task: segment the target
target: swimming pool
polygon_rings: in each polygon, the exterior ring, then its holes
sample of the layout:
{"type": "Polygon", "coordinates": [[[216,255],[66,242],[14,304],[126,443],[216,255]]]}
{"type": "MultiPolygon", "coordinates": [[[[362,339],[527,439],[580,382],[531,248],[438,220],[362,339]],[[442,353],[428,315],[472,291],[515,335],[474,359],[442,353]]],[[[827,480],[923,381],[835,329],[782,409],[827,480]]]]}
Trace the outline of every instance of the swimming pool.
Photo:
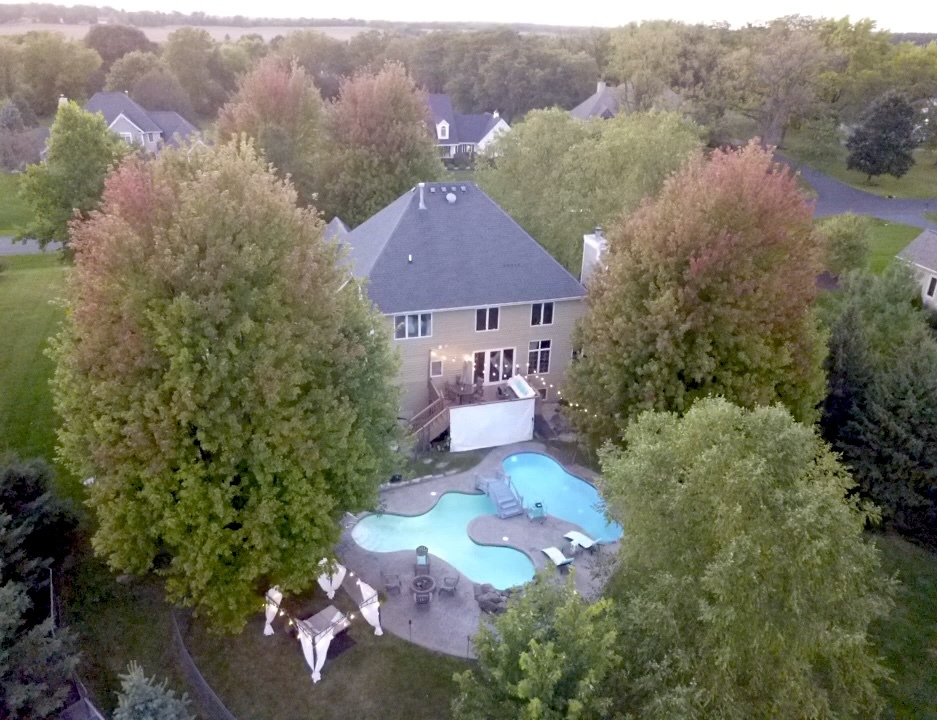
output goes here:
{"type": "Polygon", "coordinates": [[[477,544],[468,537],[467,526],[471,520],[482,515],[496,515],[495,509],[488,496],[449,492],[444,494],[429,512],[416,516],[405,516],[393,514],[379,514],[367,516],[358,522],[352,530],[352,537],[364,549],[375,552],[414,551],[419,545],[426,545],[431,553],[452,565],[473,582],[488,583],[500,589],[523,584],[531,580],[534,574],[534,565],[526,554],[515,549],[477,544]]]}
{"type": "Polygon", "coordinates": [[[607,522],[602,509],[604,505],[595,487],[576,476],[569,473],[558,463],[548,456],[537,453],[519,453],[507,457],[503,462],[504,469],[523,498],[525,506],[530,506],[537,502],[543,503],[547,513],[579,525],[587,535],[598,541],[607,542],[619,540],[624,532],[620,524],[607,522]]]}
{"type": "MultiPolygon", "coordinates": [[[[474,518],[484,515],[496,515],[495,507],[487,495],[449,492],[443,494],[433,508],[421,515],[374,514],[362,518],[352,530],[352,538],[365,550],[376,552],[413,551],[420,545],[426,545],[432,554],[443,559],[473,582],[488,583],[500,589],[523,584],[533,579],[534,565],[525,553],[508,547],[479,545],[468,536],[467,526],[474,518]]],[[[518,453],[505,458],[503,466],[528,507],[540,501],[548,513],[578,525],[593,539],[606,542],[620,539],[623,533],[620,524],[607,522],[601,509],[601,499],[594,486],[571,474],[549,456],[536,453],[518,453]]],[[[557,536],[556,545],[564,542],[557,536]]]]}

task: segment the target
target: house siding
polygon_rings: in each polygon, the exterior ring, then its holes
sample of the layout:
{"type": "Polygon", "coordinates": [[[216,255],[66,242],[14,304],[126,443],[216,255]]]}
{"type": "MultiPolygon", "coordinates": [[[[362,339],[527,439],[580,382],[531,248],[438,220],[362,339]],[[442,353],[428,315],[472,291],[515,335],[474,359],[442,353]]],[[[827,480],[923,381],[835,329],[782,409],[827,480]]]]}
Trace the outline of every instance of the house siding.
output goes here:
{"type": "Polygon", "coordinates": [[[133,144],[143,147],[147,152],[154,153],[159,149],[159,141],[160,137],[159,133],[144,133],[125,117],[122,115],[114,120],[109,129],[113,132],[119,135],[126,134],[130,134],[133,140],[133,144]],[[154,137],[153,141],[148,140],[150,135],[154,137]]]}
{"type": "Polygon", "coordinates": [[[930,308],[937,309],[937,289],[933,296],[928,296],[927,292],[932,279],[937,279],[937,270],[929,269],[917,264],[911,264],[912,269],[917,279],[920,284],[922,301],[924,305],[930,308]]]}
{"type": "Polygon", "coordinates": [[[527,376],[528,347],[531,341],[551,340],[549,372],[540,376],[529,376],[528,380],[534,389],[547,388],[547,400],[555,400],[564,381],[572,350],[571,338],[574,325],[584,311],[583,301],[577,300],[554,301],[553,324],[548,326],[531,326],[531,303],[499,307],[499,330],[475,332],[476,308],[433,312],[432,336],[425,338],[394,339],[394,316],[387,316],[387,324],[392,343],[399,351],[401,362],[399,381],[402,390],[401,413],[409,417],[423,409],[429,402],[428,386],[431,352],[435,352],[444,359],[443,374],[436,382],[452,381],[461,374],[464,356],[478,351],[515,348],[516,374],[527,376]]]}

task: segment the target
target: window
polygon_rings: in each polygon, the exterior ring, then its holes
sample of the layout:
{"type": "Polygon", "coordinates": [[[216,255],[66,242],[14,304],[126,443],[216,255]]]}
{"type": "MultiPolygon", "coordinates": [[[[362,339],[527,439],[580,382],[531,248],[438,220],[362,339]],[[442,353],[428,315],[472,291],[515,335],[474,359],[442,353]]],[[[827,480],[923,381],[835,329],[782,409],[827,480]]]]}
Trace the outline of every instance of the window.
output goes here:
{"type": "Polygon", "coordinates": [[[449,138],[449,127],[447,122],[443,121],[437,125],[438,138],[444,140],[449,138]]]}
{"type": "Polygon", "coordinates": [[[514,347],[494,350],[478,351],[474,353],[474,376],[476,381],[481,380],[486,383],[497,383],[506,381],[514,375],[514,358],[515,352],[514,347]]]}
{"type": "Polygon", "coordinates": [[[133,137],[131,133],[126,133],[122,132],[121,131],[120,136],[123,140],[129,144],[133,144],[133,137]]]}
{"type": "Polygon", "coordinates": [[[537,391],[539,395],[542,400],[547,400],[548,396],[548,393],[547,388],[538,388],[537,391]]]}
{"type": "Polygon", "coordinates": [[[491,308],[481,308],[476,311],[476,331],[489,331],[498,330],[499,324],[499,307],[493,307],[491,308]]]}
{"type": "Polygon", "coordinates": [[[545,303],[535,303],[532,305],[531,326],[552,325],[553,319],[553,302],[547,302],[545,303]]]}
{"type": "Polygon", "coordinates": [[[430,364],[430,377],[435,378],[442,377],[443,373],[443,361],[436,359],[431,359],[430,364]]]}
{"type": "Polygon", "coordinates": [[[931,276],[926,294],[929,297],[933,297],[937,288],[937,278],[931,276]]]}
{"type": "Polygon", "coordinates": [[[404,339],[420,337],[430,337],[432,334],[432,315],[428,313],[419,314],[399,315],[394,317],[395,339],[404,339]]]}
{"type": "Polygon", "coordinates": [[[549,372],[551,340],[541,340],[529,342],[528,365],[528,374],[534,374],[536,373],[545,374],[549,372]]]}

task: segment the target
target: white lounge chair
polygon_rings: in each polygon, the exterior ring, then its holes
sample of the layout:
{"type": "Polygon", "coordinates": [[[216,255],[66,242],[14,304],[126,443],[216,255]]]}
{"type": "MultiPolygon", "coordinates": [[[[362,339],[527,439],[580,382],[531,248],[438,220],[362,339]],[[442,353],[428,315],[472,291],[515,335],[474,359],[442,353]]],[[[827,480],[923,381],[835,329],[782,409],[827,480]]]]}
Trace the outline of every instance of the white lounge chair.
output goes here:
{"type": "Polygon", "coordinates": [[[561,550],[555,547],[542,548],[542,551],[555,565],[558,569],[562,569],[567,566],[573,563],[573,559],[565,556],[561,550]]]}
{"type": "Polygon", "coordinates": [[[584,534],[577,531],[570,531],[563,536],[570,541],[574,552],[576,547],[583,548],[593,552],[599,547],[599,543],[584,534]]]}

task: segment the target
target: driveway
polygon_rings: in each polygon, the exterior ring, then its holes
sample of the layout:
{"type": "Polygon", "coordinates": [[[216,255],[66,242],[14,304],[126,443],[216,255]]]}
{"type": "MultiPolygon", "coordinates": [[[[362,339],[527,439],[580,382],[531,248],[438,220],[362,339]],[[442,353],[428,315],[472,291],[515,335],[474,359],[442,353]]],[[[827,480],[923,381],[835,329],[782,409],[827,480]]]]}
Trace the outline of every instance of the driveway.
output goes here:
{"type": "Polygon", "coordinates": [[[21,255],[36,254],[44,252],[53,252],[61,249],[61,243],[49,243],[43,251],[35,240],[30,240],[24,243],[14,243],[12,236],[0,236],[0,256],[9,255],[21,255]]]}
{"type": "Polygon", "coordinates": [[[903,223],[921,228],[929,228],[937,230],[937,223],[925,219],[924,212],[937,211],[937,197],[929,200],[919,199],[891,199],[882,197],[853,188],[827,175],[805,165],[798,165],[787,159],[780,159],[801,172],[802,178],[815,189],[818,195],[815,210],[815,217],[825,217],[850,212],[857,214],[872,216],[892,222],[903,223]]]}

